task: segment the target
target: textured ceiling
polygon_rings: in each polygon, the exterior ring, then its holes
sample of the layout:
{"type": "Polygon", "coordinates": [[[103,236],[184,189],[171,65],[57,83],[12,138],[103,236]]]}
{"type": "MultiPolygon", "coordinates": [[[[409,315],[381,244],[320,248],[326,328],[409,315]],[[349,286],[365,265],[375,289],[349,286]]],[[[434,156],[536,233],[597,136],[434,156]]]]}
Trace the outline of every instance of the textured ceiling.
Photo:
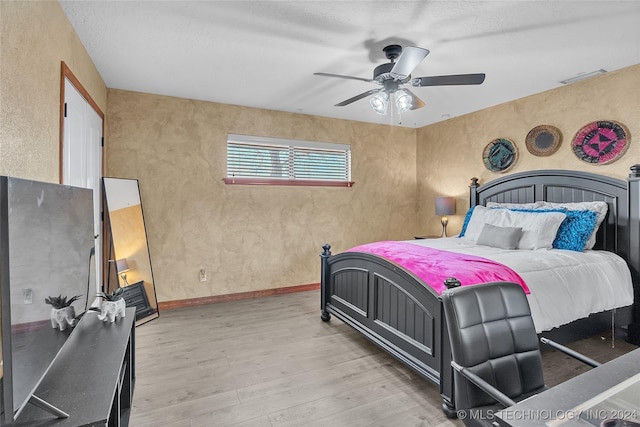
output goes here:
{"type": "Polygon", "coordinates": [[[419,127],[561,86],[561,80],[600,69],[610,71],[640,63],[640,1],[305,1],[64,1],[60,3],[108,87],[157,94],[374,123],[419,127]],[[336,103],[378,86],[369,82],[314,76],[314,71],[370,78],[376,65],[387,62],[381,49],[389,43],[427,48],[431,52],[414,70],[412,77],[486,72],[486,81],[480,86],[450,86],[411,88],[427,105],[423,108],[392,116],[380,116],[372,111],[367,98],[343,107],[334,107],[336,103]]]}

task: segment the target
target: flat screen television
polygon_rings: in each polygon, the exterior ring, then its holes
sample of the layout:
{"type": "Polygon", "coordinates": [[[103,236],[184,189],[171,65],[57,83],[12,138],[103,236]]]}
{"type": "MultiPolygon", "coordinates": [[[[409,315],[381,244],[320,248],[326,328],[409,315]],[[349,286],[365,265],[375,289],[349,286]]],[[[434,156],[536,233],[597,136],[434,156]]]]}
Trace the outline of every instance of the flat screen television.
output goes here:
{"type": "MultiPolygon", "coordinates": [[[[93,219],[93,190],[3,176],[0,180],[0,265],[2,357],[1,373],[2,407],[1,423],[10,423],[17,419],[20,413],[29,402],[46,408],[47,404],[34,394],[39,384],[70,335],[77,321],[94,301],[97,294],[95,271],[95,243],[93,219]],[[62,328],[51,320],[52,306],[44,302],[46,298],[60,296],[71,297],[81,295],[73,304],[76,320],[69,322],[62,328]]],[[[64,416],[64,408],[47,409],[58,416],[64,416]]]]}

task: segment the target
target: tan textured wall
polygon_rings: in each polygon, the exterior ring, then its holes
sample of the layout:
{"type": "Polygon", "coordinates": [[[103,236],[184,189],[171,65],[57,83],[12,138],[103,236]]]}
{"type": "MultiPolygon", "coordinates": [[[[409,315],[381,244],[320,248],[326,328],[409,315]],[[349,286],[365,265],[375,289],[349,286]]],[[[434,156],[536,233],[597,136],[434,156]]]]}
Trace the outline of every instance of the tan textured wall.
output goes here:
{"type": "Polygon", "coordinates": [[[59,176],[59,113],[60,61],[65,61],[107,117],[107,176],[139,178],[160,301],[231,293],[318,282],[320,244],[330,241],[337,251],[369,240],[410,238],[414,233],[438,234],[440,225],[432,201],[437,194],[457,197],[459,215],[450,217],[450,231],[458,231],[466,207],[469,178],[476,175],[483,183],[499,175],[485,170],[480,152],[490,140],[503,136],[513,140],[521,153],[517,164],[509,173],[534,169],[561,168],[594,171],[624,179],[631,164],[640,163],[640,65],[423,128],[418,131],[119,91],[109,92],[57,1],[1,1],[0,6],[0,174],[56,182],[59,176]],[[348,143],[353,145],[355,188],[227,187],[221,181],[225,171],[225,139],[227,132],[348,143]],[[575,158],[568,145],[575,132],[583,125],[597,119],[614,119],[627,125],[631,135],[631,147],[622,159],[608,166],[591,166],[575,158]],[[523,141],[528,131],[538,124],[556,125],[563,133],[564,141],[559,151],[550,157],[536,157],[527,152],[523,141]],[[202,266],[209,270],[209,281],[201,285],[196,275],[202,266]]]}
{"type": "Polygon", "coordinates": [[[49,182],[59,182],[60,170],[59,152],[60,142],[60,87],[61,61],[65,62],[102,110],[106,110],[107,91],[106,86],[57,1],[18,1],[0,0],[0,174],[49,182]]]}
{"type": "Polygon", "coordinates": [[[299,285],[318,282],[321,245],[329,242],[337,252],[371,240],[411,238],[416,229],[415,130],[368,124],[115,90],[110,90],[108,98],[107,140],[108,176],[139,179],[158,300],[167,301],[299,285]],[[243,134],[352,144],[352,177],[356,184],[351,188],[225,185],[222,180],[226,173],[226,139],[228,133],[243,134]],[[208,282],[200,283],[198,273],[202,267],[208,270],[208,282]]]}
{"type": "Polygon", "coordinates": [[[468,206],[468,188],[471,177],[478,177],[481,184],[501,176],[486,169],[482,160],[483,149],[492,140],[503,137],[511,139],[517,147],[519,155],[516,165],[506,174],[539,169],[567,169],[598,173],[626,180],[631,165],[640,163],[640,64],[577,83],[517,100],[419,129],[417,133],[418,213],[421,233],[436,234],[441,229],[439,217],[435,216],[434,197],[441,195],[456,197],[457,215],[449,217],[449,231],[458,233],[468,206]],[[592,165],[579,160],[571,149],[571,142],[576,132],[583,126],[595,120],[614,120],[625,124],[629,131],[631,142],[626,154],[615,162],[607,165],[592,165]],[[533,127],[544,124],[556,126],[562,133],[562,144],[556,153],[547,157],[541,157],[530,154],[525,145],[526,135],[533,127]]]}
{"type": "Polygon", "coordinates": [[[102,110],[106,111],[107,89],[102,79],[57,1],[19,1],[1,0],[0,5],[0,174],[51,182],[59,182],[60,83],[61,61],[65,62],[102,110]]]}

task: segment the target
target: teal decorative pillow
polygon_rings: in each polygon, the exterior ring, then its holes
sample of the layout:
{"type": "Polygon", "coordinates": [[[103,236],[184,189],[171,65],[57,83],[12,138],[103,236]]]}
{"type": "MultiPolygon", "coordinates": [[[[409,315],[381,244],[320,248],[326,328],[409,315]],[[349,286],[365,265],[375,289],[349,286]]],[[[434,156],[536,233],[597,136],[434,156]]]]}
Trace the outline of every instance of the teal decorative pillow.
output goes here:
{"type": "Polygon", "coordinates": [[[592,249],[596,242],[596,234],[598,229],[605,218],[608,210],[608,206],[607,202],[601,201],[592,201],[590,202],[577,202],[565,203],[543,202],[542,209],[565,209],[579,211],[587,210],[595,212],[597,217],[596,224],[589,238],[585,247],[585,250],[592,249]]]}
{"type": "Polygon", "coordinates": [[[467,212],[464,219],[461,231],[458,236],[459,237],[463,237],[466,231],[466,229],[473,213],[475,206],[472,206],[467,212]]]}
{"type": "Polygon", "coordinates": [[[596,212],[588,210],[580,211],[576,211],[560,209],[567,216],[559,228],[552,246],[557,249],[563,249],[581,252],[585,250],[586,245],[596,226],[597,220],[597,216],[596,212]]]}

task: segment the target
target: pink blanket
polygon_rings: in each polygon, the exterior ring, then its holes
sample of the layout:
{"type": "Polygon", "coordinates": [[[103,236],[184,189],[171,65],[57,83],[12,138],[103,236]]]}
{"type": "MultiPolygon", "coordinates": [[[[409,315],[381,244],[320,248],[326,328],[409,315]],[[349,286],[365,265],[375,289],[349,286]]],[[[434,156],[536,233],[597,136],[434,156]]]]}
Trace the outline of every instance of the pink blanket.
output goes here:
{"type": "Polygon", "coordinates": [[[363,252],[381,256],[405,268],[421,279],[440,295],[445,289],[444,280],[449,277],[455,277],[461,282],[461,286],[497,281],[515,282],[521,285],[526,294],[530,293],[526,284],[520,276],[510,268],[492,260],[476,256],[435,249],[404,242],[390,241],[383,241],[357,246],[348,250],[348,252],[363,252]]]}

